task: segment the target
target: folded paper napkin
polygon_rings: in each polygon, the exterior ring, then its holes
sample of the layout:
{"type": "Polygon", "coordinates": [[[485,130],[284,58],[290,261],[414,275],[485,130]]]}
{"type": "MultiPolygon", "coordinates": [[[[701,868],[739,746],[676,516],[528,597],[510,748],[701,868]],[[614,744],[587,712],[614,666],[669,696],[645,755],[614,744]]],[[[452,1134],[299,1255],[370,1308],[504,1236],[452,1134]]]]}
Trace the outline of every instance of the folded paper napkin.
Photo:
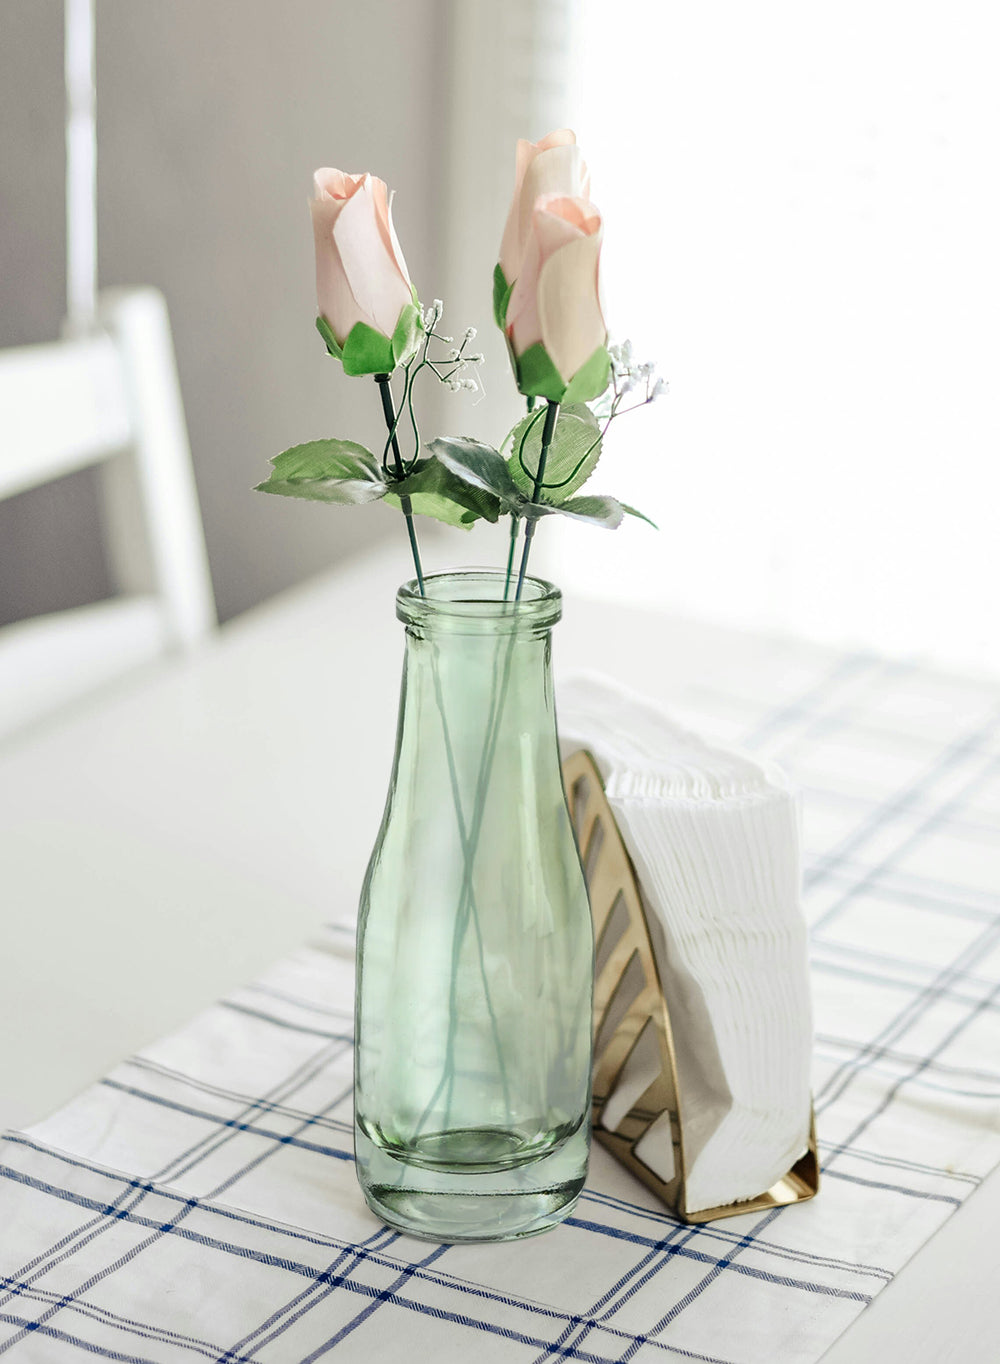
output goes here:
{"type": "MultiPolygon", "coordinates": [[[[733,750],[707,743],[672,722],[660,708],[603,677],[587,674],[568,679],[556,693],[563,757],[584,747],[595,759],[626,847],[636,868],[674,1035],[684,1136],[688,1209],[704,1209],[758,1196],[782,1177],[806,1149],[810,1121],[810,1058],[812,1035],[805,924],[800,905],[801,867],[799,810],[796,798],[779,769],[733,750]]],[[[647,1133],[636,1152],[667,1178],[672,1160],[668,1128],[660,1126],[647,1133]],[[653,1141],[663,1150],[642,1149],[653,1141]]]]}

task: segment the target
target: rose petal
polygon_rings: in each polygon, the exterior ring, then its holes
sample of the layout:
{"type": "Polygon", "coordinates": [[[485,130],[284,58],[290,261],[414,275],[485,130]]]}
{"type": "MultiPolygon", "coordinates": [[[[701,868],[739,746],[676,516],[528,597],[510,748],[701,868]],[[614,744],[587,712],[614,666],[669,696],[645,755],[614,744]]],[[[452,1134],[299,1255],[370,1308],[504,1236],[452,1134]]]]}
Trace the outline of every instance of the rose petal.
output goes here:
{"type": "Polygon", "coordinates": [[[387,248],[393,257],[403,278],[409,287],[410,278],[399,242],[395,232],[392,220],[392,195],[388,194],[385,183],[376,177],[371,177],[379,226],[387,248]]]}
{"type": "Polygon", "coordinates": [[[599,230],[590,235],[578,238],[561,247],[542,266],[538,277],[537,305],[542,341],[561,376],[568,382],[598,347],[606,343],[607,331],[600,303],[599,286],[599,258],[603,233],[599,230]]]}
{"type": "Polygon", "coordinates": [[[580,193],[582,159],[579,148],[574,145],[554,147],[537,155],[526,171],[519,199],[518,242],[520,249],[524,250],[531,227],[532,216],[539,198],[553,194],[572,197],[580,193]]]}
{"type": "MultiPolygon", "coordinates": [[[[560,148],[574,148],[576,141],[575,135],[570,129],[560,129],[549,134],[537,143],[521,139],[517,143],[515,180],[511,203],[503,235],[498,259],[508,283],[512,283],[520,272],[522,258],[527,245],[527,232],[534,199],[541,190],[524,189],[524,182],[530,168],[541,155],[560,148]]],[[[566,193],[589,193],[589,179],[583,162],[579,161],[580,181],[553,184],[548,187],[566,193]]]]}
{"type": "Polygon", "coordinates": [[[348,284],[333,233],[334,224],[343,206],[343,201],[323,200],[311,200],[311,206],[316,248],[316,287],[319,312],[330,326],[338,343],[342,346],[355,322],[362,319],[355,300],[348,284]]]}
{"type": "Polygon", "coordinates": [[[337,200],[348,200],[364,183],[365,173],[355,174],[348,173],[332,168],[321,168],[314,172],[314,187],[317,199],[330,198],[337,200]]]}
{"type": "Polygon", "coordinates": [[[540,243],[536,235],[532,234],[527,245],[520,271],[510,297],[507,312],[507,329],[515,354],[520,355],[542,338],[537,302],[537,284],[542,263],[540,243]]]}
{"type": "Polygon", "coordinates": [[[412,300],[408,283],[399,270],[394,257],[386,246],[379,223],[374,191],[367,176],[366,182],[343,207],[334,225],[333,238],[339,252],[347,282],[363,320],[387,336],[391,336],[403,307],[412,300]]]}

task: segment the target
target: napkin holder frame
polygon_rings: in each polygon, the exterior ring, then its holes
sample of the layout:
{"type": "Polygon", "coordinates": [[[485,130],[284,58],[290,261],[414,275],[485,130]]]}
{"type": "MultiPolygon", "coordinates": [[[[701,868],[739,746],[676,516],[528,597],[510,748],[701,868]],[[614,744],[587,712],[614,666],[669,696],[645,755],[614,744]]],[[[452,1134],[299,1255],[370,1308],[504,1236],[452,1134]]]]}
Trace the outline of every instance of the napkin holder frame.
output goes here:
{"type": "Polygon", "coordinates": [[[700,1223],[746,1213],[755,1213],[808,1200],[819,1191],[819,1164],[813,1113],[806,1151],[783,1177],[764,1193],[722,1206],[695,1209],[688,1206],[683,1107],[669,1007],[662,986],[637,876],[607,799],[598,769],[590,753],[580,749],[563,762],[563,780],[587,882],[599,958],[605,957],[595,981],[594,1006],[595,1051],[592,1108],[592,1135],[686,1223],[700,1223]],[[659,1051],[660,1072],[612,1127],[604,1125],[605,1112],[632,1052],[648,1026],[654,1030],[659,1051]],[[636,1150],[645,1135],[655,1122],[665,1134],[667,1112],[673,1152],[673,1176],[664,1179],[636,1150]],[[641,973],[641,986],[629,1001],[618,997],[630,969],[634,980],[636,962],[641,973]],[[628,922],[618,938],[607,945],[602,940],[621,919],[622,905],[628,922]],[[598,1051],[597,1044],[615,1010],[621,1016],[598,1051]]]}

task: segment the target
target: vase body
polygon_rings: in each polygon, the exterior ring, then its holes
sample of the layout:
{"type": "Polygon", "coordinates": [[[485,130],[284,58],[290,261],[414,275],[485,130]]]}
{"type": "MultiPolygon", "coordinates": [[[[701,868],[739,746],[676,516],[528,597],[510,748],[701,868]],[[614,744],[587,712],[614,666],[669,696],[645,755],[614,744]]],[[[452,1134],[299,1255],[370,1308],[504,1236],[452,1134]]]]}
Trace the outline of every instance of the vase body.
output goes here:
{"type": "Polygon", "coordinates": [[[397,612],[407,631],[395,758],[386,809],[366,876],[359,913],[356,1019],[355,1143],[358,1178],[370,1206],[391,1226],[441,1242],[506,1239],[542,1231],[569,1214],[584,1183],[589,1146],[593,938],[587,893],[562,786],[550,671],[550,630],[560,614],[560,593],[540,580],[527,580],[521,603],[503,602],[503,574],[472,570],[428,577],[423,598],[408,584],[397,596],[397,612]]]}

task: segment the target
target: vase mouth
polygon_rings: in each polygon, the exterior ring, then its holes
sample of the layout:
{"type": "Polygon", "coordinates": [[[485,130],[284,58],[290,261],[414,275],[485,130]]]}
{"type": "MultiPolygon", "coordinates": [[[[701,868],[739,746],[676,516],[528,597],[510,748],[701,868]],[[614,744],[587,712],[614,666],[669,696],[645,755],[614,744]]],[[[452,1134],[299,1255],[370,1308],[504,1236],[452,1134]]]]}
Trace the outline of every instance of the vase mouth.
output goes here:
{"type": "Polygon", "coordinates": [[[489,568],[464,568],[424,576],[425,593],[421,594],[418,582],[414,579],[403,584],[397,592],[397,617],[409,627],[441,628],[453,633],[498,634],[545,631],[560,619],[562,607],[561,591],[554,584],[536,577],[525,577],[520,601],[513,600],[517,577],[507,578],[505,571],[489,568]],[[509,596],[504,600],[505,586],[509,596]]]}

